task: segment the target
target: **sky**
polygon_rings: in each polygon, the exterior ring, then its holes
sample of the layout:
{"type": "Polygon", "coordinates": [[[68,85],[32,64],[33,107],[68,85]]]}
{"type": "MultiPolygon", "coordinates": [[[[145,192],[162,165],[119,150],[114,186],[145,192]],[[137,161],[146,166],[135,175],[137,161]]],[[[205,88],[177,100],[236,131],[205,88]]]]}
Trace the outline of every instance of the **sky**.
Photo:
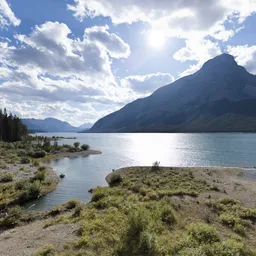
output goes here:
{"type": "Polygon", "coordinates": [[[158,88],[197,71],[205,61],[222,53],[228,53],[234,56],[239,65],[243,65],[250,72],[256,75],[256,0],[121,0],[0,0],[0,106],[24,118],[41,118],[54,117],[76,126],[89,122],[93,123],[108,114],[119,109],[131,101],[148,96],[158,88]]]}

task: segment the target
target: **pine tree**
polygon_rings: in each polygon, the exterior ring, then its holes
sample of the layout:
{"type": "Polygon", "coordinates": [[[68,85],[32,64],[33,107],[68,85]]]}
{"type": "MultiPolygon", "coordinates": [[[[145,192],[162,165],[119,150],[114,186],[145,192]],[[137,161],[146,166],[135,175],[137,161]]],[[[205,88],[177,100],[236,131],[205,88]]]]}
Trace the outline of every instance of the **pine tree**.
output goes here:
{"type": "Polygon", "coordinates": [[[21,140],[23,136],[27,135],[27,128],[22,122],[20,118],[15,115],[14,117],[11,113],[8,116],[6,108],[5,110],[4,108],[4,113],[0,108],[0,140],[2,140],[8,142],[20,141],[21,140]]]}

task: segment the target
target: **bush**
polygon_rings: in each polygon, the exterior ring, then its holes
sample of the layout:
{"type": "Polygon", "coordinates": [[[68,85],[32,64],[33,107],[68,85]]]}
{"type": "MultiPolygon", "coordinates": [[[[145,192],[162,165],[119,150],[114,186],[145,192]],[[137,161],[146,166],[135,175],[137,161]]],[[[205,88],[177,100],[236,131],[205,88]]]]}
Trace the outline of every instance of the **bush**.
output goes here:
{"type": "Polygon", "coordinates": [[[93,194],[91,200],[93,202],[97,202],[103,198],[108,195],[106,189],[107,188],[98,188],[94,190],[93,189],[93,194]]]}
{"type": "Polygon", "coordinates": [[[34,160],[33,162],[33,166],[38,167],[40,164],[38,160],[34,160]]]}
{"type": "Polygon", "coordinates": [[[73,199],[69,201],[65,204],[65,208],[68,209],[73,209],[77,207],[79,204],[80,206],[80,202],[78,200],[74,199],[73,199]]]}
{"type": "Polygon", "coordinates": [[[148,226],[149,228],[149,221],[147,213],[143,211],[139,210],[140,211],[135,211],[131,213],[128,217],[128,227],[125,234],[122,239],[120,244],[117,248],[116,253],[119,256],[126,256],[141,255],[150,256],[161,255],[158,249],[156,238],[155,234],[149,231],[148,226]]]}
{"type": "Polygon", "coordinates": [[[171,207],[167,205],[165,205],[165,207],[164,205],[160,211],[161,211],[161,220],[165,223],[170,226],[174,225],[176,222],[176,218],[171,207]]]}
{"type": "Polygon", "coordinates": [[[36,182],[26,184],[26,187],[25,187],[23,192],[20,194],[19,199],[20,200],[23,202],[24,202],[31,199],[37,198],[41,193],[41,185],[39,180],[34,181],[36,182]]]}
{"type": "Polygon", "coordinates": [[[78,142],[76,142],[73,144],[76,149],[78,149],[80,145],[80,143],[78,142]]]}
{"type": "Polygon", "coordinates": [[[191,223],[188,228],[188,232],[189,236],[199,244],[212,244],[216,242],[219,242],[220,240],[217,233],[215,228],[210,226],[203,223],[191,223]]]}
{"type": "Polygon", "coordinates": [[[24,157],[22,158],[21,159],[21,164],[29,164],[30,163],[30,159],[28,157],[24,157]]]}
{"type": "Polygon", "coordinates": [[[143,196],[146,196],[147,194],[147,189],[145,187],[141,187],[139,190],[139,194],[143,196]]]}
{"type": "Polygon", "coordinates": [[[44,171],[38,171],[32,179],[32,180],[36,181],[37,180],[41,181],[45,180],[46,176],[46,172],[44,171]]]}
{"type": "Polygon", "coordinates": [[[72,153],[77,152],[77,149],[74,147],[72,147],[68,149],[68,152],[72,153]]]}
{"type": "Polygon", "coordinates": [[[217,201],[219,202],[217,203],[224,205],[235,205],[240,204],[240,202],[236,200],[232,199],[234,198],[228,197],[223,197],[217,201]]]}
{"type": "Polygon", "coordinates": [[[39,249],[34,255],[35,256],[53,256],[57,254],[55,254],[56,252],[56,247],[54,245],[50,244],[48,245],[46,245],[39,249]]]}
{"type": "Polygon", "coordinates": [[[112,173],[109,178],[109,179],[108,183],[110,187],[116,186],[123,182],[123,180],[122,176],[118,173],[112,173]]]}
{"type": "Polygon", "coordinates": [[[15,189],[18,190],[22,190],[27,186],[27,182],[28,181],[22,180],[15,183],[15,189]]]}
{"type": "Polygon", "coordinates": [[[13,176],[9,173],[4,174],[1,178],[1,182],[9,182],[13,181],[13,176]]]}
{"type": "Polygon", "coordinates": [[[40,166],[38,169],[39,172],[45,171],[46,169],[46,167],[44,166],[40,166]]]}
{"type": "Polygon", "coordinates": [[[16,154],[20,157],[22,157],[26,156],[26,151],[25,150],[21,150],[16,154]]]}
{"type": "Polygon", "coordinates": [[[85,151],[89,149],[89,145],[88,144],[84,144],[80,147],[83,148],[81,149],[85,151]]]}
{"type": "Polygon", "coordinates": [[[4,218],[1,224],[2,226],[7,227],[12,227],[18,224],[23,212],[21,207],[20,206],[16,206],[11,208],[8,210],[8,216],[4,218]]]}
{"type": "Polygon", "coordinates": [[[30,151],[27,155],[33,158],[44,158],[46,156],[46,152],[44,151],[30,151]]]}
{"type": "Polygon", "coordinates": [[[66,148],[71,148],[72,146],[68,144],[63,144],[63,147],[66,148]]]}
{"type": "Polygon", "coordinates": [[[160,170],[160,162],[156,161],[152,164],[151,170],[153,171],[157,171],[160,170]]]}

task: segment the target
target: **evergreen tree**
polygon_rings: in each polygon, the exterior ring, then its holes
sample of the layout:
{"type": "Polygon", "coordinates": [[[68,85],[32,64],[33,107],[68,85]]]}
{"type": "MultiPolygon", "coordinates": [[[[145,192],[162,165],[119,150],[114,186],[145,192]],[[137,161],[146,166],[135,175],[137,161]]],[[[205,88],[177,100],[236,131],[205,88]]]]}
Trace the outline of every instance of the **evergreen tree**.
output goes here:
{"type": "Polygon", "coordinates": [[[20,118],[15,115],[14,117],[11,113],[8,116],[6,108],[3,112],[0,108],[0,140],[2,140],[8,142],[20,141],[21,140],[23,136],[27,135],[27,128],[22,122],[20,118]]]}

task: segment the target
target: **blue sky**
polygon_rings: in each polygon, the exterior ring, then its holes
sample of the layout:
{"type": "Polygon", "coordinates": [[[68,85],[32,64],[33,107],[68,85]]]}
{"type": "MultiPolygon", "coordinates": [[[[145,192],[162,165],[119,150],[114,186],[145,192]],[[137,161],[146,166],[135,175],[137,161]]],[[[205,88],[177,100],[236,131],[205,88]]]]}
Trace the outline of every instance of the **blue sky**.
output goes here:
{"type": "Polygon", "coordinates": [[[179,0],[175,1],[163,0],[40,0],[0,0],[0,105],[24,117],[44,118],[53,117],[67,121],[74,125],[79,125],[86,122],[93,122],[138,98],[147,96],[158,88],[184,76],[193,73],[199,69],[205,61],[224,52],[234,55],[238,63],[246,67],[249,72],[256,74],[256,35],[255,31],[256,17],[256,0],[179,0]]]}

